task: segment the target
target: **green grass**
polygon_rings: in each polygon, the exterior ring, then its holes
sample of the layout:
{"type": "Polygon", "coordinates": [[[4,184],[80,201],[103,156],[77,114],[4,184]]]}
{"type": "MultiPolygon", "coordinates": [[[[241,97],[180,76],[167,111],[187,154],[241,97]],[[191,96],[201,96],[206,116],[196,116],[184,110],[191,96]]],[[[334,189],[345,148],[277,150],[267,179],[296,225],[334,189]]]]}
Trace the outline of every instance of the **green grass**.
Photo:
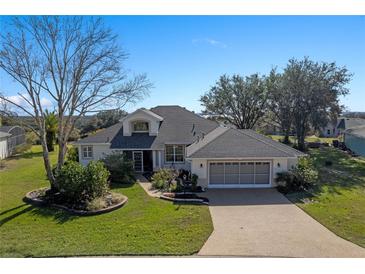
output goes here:
{"type": "MultiPolygon", "coordinates": [[[[22,199],[27,191],[48,185],[45,175],[41,154],[39,147],[34,147],[31,153],[5,161],[7,167],[0,172],[0,257],[29,257],[96,255],[183,255],[197,253],[213,230],[210,214],[207,206],[197,205],[180,205],[147,196],[141,187],[137,184],[126,186],[114,186],[112,191],[124,193],[129,199],[128,203],[123,207],[115,211],[97,216],[79,217],[68,214],[61,210],[34,207],[24,203],[22,199]]],[[[50,155],[55,161],[55,152],[50,155]]]]}
{"type": "Polygon", "coordinates": [[[302,194],[300,195],[296,194],[287,196],[301,208],[321,223],[338,235],[365,248],[365,158],[354,158],[340,150],[332,148],[322,148],[320,149],[313,149],[308,152],[314,161],[315,166],[319,172],[319,179],[318,186],[311,191],[312,197],[302,194]],[[334,164],[331,166],[325,166],[325,161],[330,161],[334,164]],[[303,203],[303,198],[308,198],[312,201],[308,203],[303,203]]]}
{"type": "MultiPolygon", "coordinates": [[[[333,139],[334,140],[338,140],[338,138],[331,138],[323,137],[311,136],[307,136],[305,139],[306,142],[319,142],[332,144],[333,139]]],[[[284,137],[280,135],[270,135],[268,136],[274,140],[279,141],[283,139],[284,137]]],[[[294,143],[296,142],[296,138],[294,136],[290,136],[289,138],[292,143],[294,143]]]]}

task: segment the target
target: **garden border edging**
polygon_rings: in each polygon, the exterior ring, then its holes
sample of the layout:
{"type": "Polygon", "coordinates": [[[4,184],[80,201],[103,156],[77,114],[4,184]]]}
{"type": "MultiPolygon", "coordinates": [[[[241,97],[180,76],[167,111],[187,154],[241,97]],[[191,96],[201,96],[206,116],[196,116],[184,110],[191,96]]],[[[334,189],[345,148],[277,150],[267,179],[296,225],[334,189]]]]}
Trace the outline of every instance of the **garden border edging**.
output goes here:
{"type": "Polygon", "coordinates": [[[110,212],[119,208],[126,204],[128,200],[127,196],[120,194],[122,195],[124,199],[119,203],[115,205],[110,206],[110,207],[92,211],[78,210],[72,209],[62,205],[51,203],[51,204],[44,201],[38,198],[35,198],[31,196],[31,192],[32,193],[41,189],[49,189],[47,188],[41,188],[39,189],[33,190],[28,192],[23,199],[26,202],[33,205],[40,206],[46,206],[58,209],[61,209],[72,214],[82,216],[88,216],[97,215],[110,212]]]}

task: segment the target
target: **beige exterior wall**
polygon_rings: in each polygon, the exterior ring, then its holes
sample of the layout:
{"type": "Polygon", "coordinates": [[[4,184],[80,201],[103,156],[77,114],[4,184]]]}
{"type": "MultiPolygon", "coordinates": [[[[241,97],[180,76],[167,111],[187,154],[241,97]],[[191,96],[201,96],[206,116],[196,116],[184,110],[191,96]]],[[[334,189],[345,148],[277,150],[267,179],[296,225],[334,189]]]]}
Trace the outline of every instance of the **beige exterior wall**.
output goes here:
{"type": "Polygon", "coordinates": [[[126,136],[131,136],[132,132],[132,123],[135,121],[145,121],[149,123],[149,135],[152,136],[156,136],[158,133],[159,126],[160,122],[159,120],[151,116],[146,113],[141,111],[130,116],[131,117],[126,117],[123,121],[123,135],[126,136]]]}
{"type": "Polygon", "coordinates": [[[88,145],[80,145],[78,146],[79,152],[79,162],[83,165],[87,165],[90,161],[95,160],[99,160],[105,157],[105,155],[109,154],[113,151],[109,148],[110,146],[110,144],[102,144],[104,145],[98,144],[92,144],[88,145]],[[92,146],[93,148],[93,157],[91,158],[86,158],[88,159],[83,158],[81,146],[82,147],[84,146],[92,146]]]}
{"type": "MultiPolygon", "coordinates": [[[[268,158],[263,159],[256,158],[254,159],[236,159],[234,160],[246,161],[244,160],[251,161],[249,160],[255,161],[259,161],[261,160],[266,161],[270,161],[272,164],[272,176],[271,174],[272,182],[272,187],[276,187],[275,178],[277,177],[277,173],[287,171],[293,166],[297,165],[298,159],[296,158],[278,158],[266,159],[268,158]]],[[[208,165],[208,159],[191,159],[191,173],[198,175],[198,185],[204,188],[208,187],[208,165]]],[[[210,162],[215,160],[209,160],[210,162]]]]}
{"type": "Polygon", "coordinates": [[[295,167],[298,163],[298,158],[288,158],[288,170],[289,170],[295,167]]]}

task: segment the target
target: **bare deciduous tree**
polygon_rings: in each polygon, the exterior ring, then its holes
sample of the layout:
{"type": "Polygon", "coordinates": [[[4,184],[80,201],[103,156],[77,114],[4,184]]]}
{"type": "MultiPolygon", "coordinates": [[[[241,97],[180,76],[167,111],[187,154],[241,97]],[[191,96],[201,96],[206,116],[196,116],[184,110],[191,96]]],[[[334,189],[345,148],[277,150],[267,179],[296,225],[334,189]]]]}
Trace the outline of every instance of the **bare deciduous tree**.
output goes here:
{"type": "Polygon", "coordinates": [[[141,99],[148,91],[151,86],[145,75],[139,75],[129,79],[123,67],[123,62],[127,56],[117,44],[117,38],[110,29],[106,28],[100,18],[44,16],[38,17],[13,18],[11,30],[1,34],[0,67],[17,82],[21,85],[23,91],[18,94],[25,102],[21,104],[4,95],[0,97],[4,101],[13,105],[35,119],[38,128],[36,132],[39,136],[42,144],[44,162],[48,178],[53,189],[58,188],[53,174],[46,144],[45,113],[42,101],[46,98],[50,99],[53,103],[58,116],[58,142],[59,146],[57,168],[59,169],[64,163],[67,150],[67,141],[78,118],[91,111],[96,111],[102,106],[122,107],[127,103],[141,99]]]}

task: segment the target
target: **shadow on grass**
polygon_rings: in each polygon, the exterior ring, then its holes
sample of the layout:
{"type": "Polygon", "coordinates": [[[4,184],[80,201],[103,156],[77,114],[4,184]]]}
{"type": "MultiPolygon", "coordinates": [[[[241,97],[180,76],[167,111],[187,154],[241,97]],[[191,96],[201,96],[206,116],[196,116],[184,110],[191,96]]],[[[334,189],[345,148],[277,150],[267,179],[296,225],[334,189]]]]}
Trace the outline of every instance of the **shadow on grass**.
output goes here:
{"type": "MultiPolygon", "coordinates": [[[[34,208],[33,206],[29,206],[15,213],[0,220],[0,227],[17,217],[22,215],[30,211],[34,208]]],[[[17,207],[6,211],[9,212],[13,210],[16,210],[16,208],[20,208],[21,207],[17,207]]],[[[1,213],[4,214],[6,213],[1,213]]]]}
{"type": "Polygon", "coordinates": [[[315,167],[319,174],[318,183],[308,192],[293,193],[285,195],[291,200],[300,203],[304,203],[307,199],[311,199],[325,192],[335,195],[343,195],[343,190],[350,190],[356,188],[365,188],[365,163],[362,158],[355,158],[338,149],[332,148],[323,148],[319,149],[310,149],[310,155],[315,167]],[[330,162],[330,165],[325,164],[330,162]]]}
{"type": "Polygon", "coordinates": [[[50,207],[44,206],[40,206],[42,207],[34,207],[34,208],[30,213],[35,216],[39,216],[47,218],[53,218],[58,224],[62,224],[71,221],[78,219],[81,216],[73,215],[61,209],[55,209],[50,207]]]}
{"type": "Polygon", "coordinates": [[[24,203],[24,204],[18,206],[4,211],[0,212],[0,216],[10,212],[17,209],[21,208],[28,205],[29,204],[24,203]]]}
{"type": "Polygon", "coordinates": [[[44,152],[35,152],[27,151],[29,152],[25,152],[21,154],[16,155],[9,157],[9,160],[15,160],[26,159],[30,159],[36,157],[42,157],[43,153],[44,152]]]}
{"type": "Polygon", "coordinates": [[[80,216],[73,215],[68,213],[67,212],[60,209],[55,209],[50,207],[44,206],[37,206],[25,204],[24,204],[2,212],[1,213],[0,215],[3,215],[12,211],[16,210],[20,208],[23,208],[22,210],[18,211],[13,214],[6,217],[2,219],[0,219],[0,227],[18,217],[28,212],[34,216],[38,216],[48,218],[53,218],[58,224],[62,224],[66,222],[74,220],[80,217],[80,216]],[[27,206],[26,208],[22,207],[27,206]]]}

